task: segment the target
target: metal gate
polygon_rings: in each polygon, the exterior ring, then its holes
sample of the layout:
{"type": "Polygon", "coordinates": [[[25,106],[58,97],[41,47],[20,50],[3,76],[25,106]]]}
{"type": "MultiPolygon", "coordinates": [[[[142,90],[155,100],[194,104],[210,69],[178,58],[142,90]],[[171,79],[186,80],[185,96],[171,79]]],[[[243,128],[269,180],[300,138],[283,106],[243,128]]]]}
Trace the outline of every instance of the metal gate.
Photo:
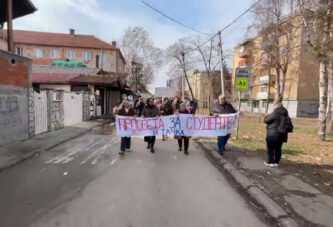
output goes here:
{"type": "Polygon", "coordinates": [[[40,93],[34,92],[34,99],[35,119],[35,135],[40,134],[48,131],[48,125],[47,106],[47,96],[46,91],[40,91],[40,93]]]}
{"type": "Polygon", "coordinates": [[[69,126],[77,124],[82,122],[83,120],[83,96],[80,92],[80,94],[74,93],[66,93],[65,91],[64,96],[64,124],[65,126],[69,126]]]}

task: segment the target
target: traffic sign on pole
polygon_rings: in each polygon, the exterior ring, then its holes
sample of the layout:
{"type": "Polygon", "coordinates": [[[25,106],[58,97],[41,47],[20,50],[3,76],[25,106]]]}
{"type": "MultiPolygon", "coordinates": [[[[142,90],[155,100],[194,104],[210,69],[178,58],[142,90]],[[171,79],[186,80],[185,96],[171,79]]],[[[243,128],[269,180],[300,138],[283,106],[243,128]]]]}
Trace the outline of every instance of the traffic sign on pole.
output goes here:
{"type": "Polygon", "coordinates": [[[238,67],[237,69],[236,67],[235,78],[235,90],[238,91],[246,91],[250,90],[250,84],[251,68],[247,67],[238,67]]]}

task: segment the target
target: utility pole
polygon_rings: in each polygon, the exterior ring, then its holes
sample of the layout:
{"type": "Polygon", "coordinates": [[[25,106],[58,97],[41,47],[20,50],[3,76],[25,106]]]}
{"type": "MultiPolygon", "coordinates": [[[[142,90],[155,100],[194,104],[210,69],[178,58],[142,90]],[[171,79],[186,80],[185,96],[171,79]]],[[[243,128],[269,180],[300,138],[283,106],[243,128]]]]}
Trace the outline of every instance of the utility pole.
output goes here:
{"type": "Polygon", "coordinates": [[[193,101],[195,99],[193,93],[191,86],[189,82],[189,81],[186,71],[185,56],[185,52],[181,52],[182,59],[183,63],[181,63],[183,67],[181,68],[183,68],[183,72],[185,76],[186,81],[188,85],[193,101]]]}
{"type": "Polygon", "coordinates": [[[270,93],[271,75],[270,77],[271,72],[271,68],[269,65],[268,78],[267,93],[267,100],[265,112],[267,115],[269,107],[270,93]]]}
{"type": "Polygon", "coordinates": [[[219,51],[220,55],[220,59],[221,75],[221,92],[224,97],[225,95],[225,91],[224,78],[223,61],[223,54],[222,39],[222,35],[220,30],[218,33],[219,37],[219,41],[220,53],[219,51]]]}
{"type": "Polygon", "coordinates": [[[183,52],[181,53],[184,66],[183,69],[184,71],[181,78],[182,88],[182,99],[184,102],[184,89],[185,91],[184,82],[184,77],[186,72],[185,65],[185,53],[183,52]]]}
{"type": "Polygon", "coordinates": [[[8,51],[10,52],[14,52],[13,37],[13,22],[12,24],[13,16],[13,0],[7,0],[7,28],[8,46],[8,51]]]}

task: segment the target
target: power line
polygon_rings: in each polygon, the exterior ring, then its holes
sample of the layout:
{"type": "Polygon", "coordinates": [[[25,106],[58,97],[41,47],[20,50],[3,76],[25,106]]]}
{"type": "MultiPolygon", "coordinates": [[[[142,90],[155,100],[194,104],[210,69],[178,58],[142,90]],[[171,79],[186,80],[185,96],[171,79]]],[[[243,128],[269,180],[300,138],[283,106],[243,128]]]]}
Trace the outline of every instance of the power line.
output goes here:
{"type": "Polygon", "coordinates": [[[184,27],[193,31],[206,35],[212,35],[207,33],[206,33],[199,30],[193,27],[186,25],[166,14],[154,7],[143,0],[141,0],[142,3],[148,7],[161,15],[178,24],[179,25],[183,26],[184,27]]]}
{"type": "Polygon", "coordinates": [[[219,32],[221,32],[221,33],[227,29],[236,22],[247,13],[252,9],[263,0],[259,0],[257,1],[253,4],[245,11],[235,19],[229,24],[220,30],[219,32]]]}
{"type": "MultiPolygon", "coordinates": [[[[207,40],[202,43],[196,47],[196,49],[201,47],[207,43],[208,42],[209,42],[221,33],[228,29],[230,27],[246,14],[251,10],[258,4],[263,0],[259,0],[257,1],[253,4],[246,10],[236,18],[230,23],[224,27],[220,30],[219,31],[217,34],[215,34],[207,40]]],[[[188,51],[189,52],[184,52],[186,53],[190,52],[188,51]]]]}

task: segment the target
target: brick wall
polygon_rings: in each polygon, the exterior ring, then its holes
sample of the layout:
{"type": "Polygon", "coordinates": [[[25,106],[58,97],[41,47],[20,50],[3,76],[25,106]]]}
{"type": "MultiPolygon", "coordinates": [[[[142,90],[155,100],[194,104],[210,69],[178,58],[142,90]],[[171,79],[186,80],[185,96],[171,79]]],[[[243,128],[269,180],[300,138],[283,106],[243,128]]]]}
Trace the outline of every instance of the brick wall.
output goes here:
{"type": "Polygon", "coordinates": [[[29,105],[28,92],[31,85],[30,81],[31,69],[31,60],[0,50],[0,122],[0,145],[8,144],[20,140],[29,138],[29,105]]]}

